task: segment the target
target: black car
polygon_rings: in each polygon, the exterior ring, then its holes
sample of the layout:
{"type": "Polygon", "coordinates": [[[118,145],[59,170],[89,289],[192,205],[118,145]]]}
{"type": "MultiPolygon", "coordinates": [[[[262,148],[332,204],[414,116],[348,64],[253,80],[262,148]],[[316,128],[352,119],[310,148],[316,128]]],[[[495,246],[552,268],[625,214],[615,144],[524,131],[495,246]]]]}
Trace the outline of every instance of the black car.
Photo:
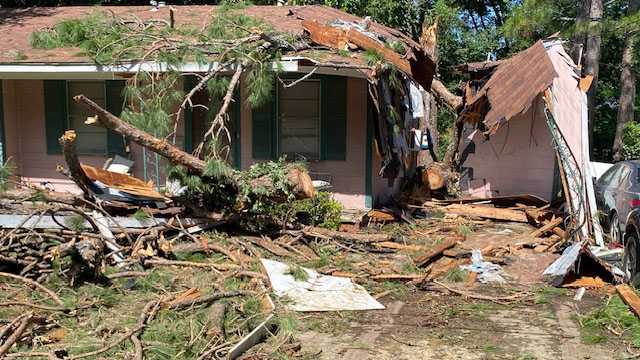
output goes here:
{"type": "Polygon", "coordinates": [[[640,209],[633,209],[629,215],[626,224],[624,234],[624,241],[625,247],[623,261],[624,272],[629,276],[630,282],[633,284],[637,284],[640,279],[640,253],[639,255],[640,247],[640,209]]]}

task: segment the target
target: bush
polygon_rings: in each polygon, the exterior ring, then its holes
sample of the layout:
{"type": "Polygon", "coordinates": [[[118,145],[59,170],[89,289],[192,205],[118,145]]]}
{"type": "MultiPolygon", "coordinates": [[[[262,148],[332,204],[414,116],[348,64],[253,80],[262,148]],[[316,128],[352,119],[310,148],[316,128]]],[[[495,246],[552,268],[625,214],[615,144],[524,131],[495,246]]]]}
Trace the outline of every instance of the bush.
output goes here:
{"type": "Polygon", "coordinates": [[[624,129],[623,138],[623,150],[622,148],[623,158],[626,160],[636,159],[640,158],[640,124],[636,122],[628,122],[624,129]]]}

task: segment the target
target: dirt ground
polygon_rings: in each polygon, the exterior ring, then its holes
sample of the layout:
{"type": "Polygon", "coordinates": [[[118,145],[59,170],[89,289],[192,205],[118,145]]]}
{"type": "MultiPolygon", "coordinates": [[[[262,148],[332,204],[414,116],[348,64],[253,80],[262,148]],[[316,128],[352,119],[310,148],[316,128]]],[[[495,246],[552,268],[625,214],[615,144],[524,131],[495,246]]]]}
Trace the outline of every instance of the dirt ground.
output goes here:
{"type": "MultiPolygon", "coordinates": [[[[473,296],[460,296],[435,283],[413,285],[404,281],[378,281],[375,276],[381,274],[399,274],[423,278],[429,271],[414,264],[414,259],[451,237],[464,238],[456,248],[469,249],[503,248],[532,239],[528,234],[534,229],[527,224],[479,222],[466,219],[430,218],[411,225],[393,223],[365,231],[394,233],[396,244],[404,246],[403,250],[345,246],[329,240],[308,243],[306,249],[318,255],[313,259],[298,256],[278,256],[268,251],[257,251],[247,266],[251,273],[260,275],[259,257],[265,257],[311,268],[326,274],[346,274],[361,284],[385,306],[385,310],[320,313],[296,313],[286,309],[287,300],[273,298],[276,304],[276,333],[245,354],[245,359],[394,359],[621,359],[634,357],[640,343],[640,323],[619,300],[617,309],[627,314],[626,323],[619,325],[619,318],[599,324],[586,336],[583,320],[611,299],[612,287],[588,290],[581,302],[573,301],[576,289],[559,289],[545,285],[541,276],[543,270],[559,255],[525,248],[501,256],[506,283],[498,285],[470,282],[467,274],[453,267],[458,279],[443,272],[436,279],[447,287],[473,296]],[[477,295],[493,297],[526,293],[519,301],[500,302],[474,299],[477,295]],[[636,347],[627,346],[635,340],[636,347]]],[[[225,336],[214,338],[227,350],[266,318],[264,284],[259,277],[225,277],[201,267],[162,266],[146,269],[146,276],[116,279],[110,285],[87,283],[74,288],[55,278],[44,284],[56,291],[68,306],[82,308],[71,315],[57,311],[47,315],[50,326],[40,330],[13,350],[12,358],[26,358],[17,354],[65,349],[72,355],[83,354],[111,344],[137,321],[145,304],[151,300],[174,299],[191,291],[210,294],[218,289],[228,291],[261,289],[260,295],[229,298],[222,332],[225,336]]],[[[178,310],[161,309],[139,338],[145,350],[145,359],[224,359],[227,355],[223,350],[220,356],[201,357],[214,341],[204,335],[209,329],[209,305],[178,310]]],[[[0,319],[12,319],[24,312],[24,307],[10,305],[11,300],[55,305],[42,295],[14,282],[0,282],[0,319]]],[[[134,349],[132,342],[126,341],[89,359],[127,359],[133,357],[134,349]]],[[[177,258],[193,262],[228,264],[221,254],[199,253],[177,258]]],[[[243,238],[217,233],[207,235],[221,245],[230,246],[243,238]]],[[[110,266],[108,273],[119,271],[110,266]]]]}
{"type": "MultiPolygon", "coordinates": [[[[511,256],[511,263],[503,268],[510,279],[506,285],[495,286],[477,283],[473,286],[457,285],[466,291],[481,294],[503,293],[517,289],[535,292],[533,300],[522,303],[503,305],[485,301],[479,301],[437,291],[412,291],[381,298],[386,310],[352,313],[328,314],[315,314],[304,319],[307,330],[298,337],[305,353],[317,354],[319,359],[345,359],[349,360],[372,359],[620,359],[632,356],[619,341],[606,341],[596,344],[588,344],[582,340],[577,314],[584,314],[600,304],[607,295],[606,289],[588,291],[581,302],[573,301],[575,290],[547,288],[541,278],[542,270],[555,259],[557,255],[524,250],[511,256]]],[[[508,224],[487,226],[468,235],[463,247],[482,248],[488,244],[506,244],[519,242],[531,229],[528,225],[508,224]]]]}

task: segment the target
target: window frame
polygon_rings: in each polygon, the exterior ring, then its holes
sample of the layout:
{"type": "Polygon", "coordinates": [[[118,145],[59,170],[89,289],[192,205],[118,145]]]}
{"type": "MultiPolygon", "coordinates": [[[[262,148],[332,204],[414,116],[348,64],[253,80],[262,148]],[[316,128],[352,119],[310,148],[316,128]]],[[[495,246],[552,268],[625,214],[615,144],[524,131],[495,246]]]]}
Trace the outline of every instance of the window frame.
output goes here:
{"type": "MultiPolygon", "coordinates": [[[[65,80],[65,94],[66,100],[65,104],[66,108],[66,113],[65,126],[67,130],[73,130],[77,132],[77,129],[72,129],[71,116],[71,107],[70,105],[73,100],[70,94],[69,87],[70,89],[70,83],[100,83],[102,88],[102,92],[103,98],[105,102],[105,108],[107,101],[107,95],[106,80],[96,79],[74,79],[70,80],[65,80]]],[[[109,133],[108,129],[104,129],[106,130],[104,134],[105,138],[105,143],[103,151],[99,152],[86,152],[76,148],[78,155],[87,156],[109,156],[109,133]]]]}
{"type": "MultiPolygon", "coordinates": [[[[324,83],[321,78],[311,77],[304,80],[300,83],[309,82],[313,82],[318,84],[318,95],[317,99],[318,109],[318,125],[317,130],[318,134],[317,139],[318,144],[317,157],[311,158],[299,157],[306,161],[321,161],[322,160],[323,112],[323,99],[322,95],[323,91],[324,83]]],[[[278,83],[275,90],[276,104],[275,103],[276,113],[276,145],[275,143],[277,157],[281,157],[290,154],[284,154],[281,149],[282,125],[282,121],[280,109],[281,93],[281,88],[282,84],[278,83]]],[[[288,159],[291,160],[302,160],[296,157],[296,159],[288,159]]],[[[282,78],[287,80],[290,78],[282,78]]]]}

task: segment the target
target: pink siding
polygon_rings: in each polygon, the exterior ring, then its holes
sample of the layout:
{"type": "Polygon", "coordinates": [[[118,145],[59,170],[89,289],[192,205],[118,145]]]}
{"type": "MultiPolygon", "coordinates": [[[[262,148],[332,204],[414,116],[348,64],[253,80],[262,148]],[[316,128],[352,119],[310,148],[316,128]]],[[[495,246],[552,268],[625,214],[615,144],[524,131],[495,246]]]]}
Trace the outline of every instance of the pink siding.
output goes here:
{"type": "MultiPolygon", "coordinates": [[[[62,155],[47,155],[46,148],[44,100],[43,80],[2,80],[5,115],[6,149],[7,154],[16,168],[15,174],[24,181],[35,184],[45,183],[50,187],[58,191],[67,191],[76,193],[80,190],[68,179],[56,171],[56,166],[60,164],[64,165],[64,159],[62,155]]],[[[132,170],[134,176],[143,177],[141,146],[131,143],[131,155],[135,163],[132,170]]],[[[102,167],[107,159],[107,156],[80,156],[81,162],[98,167],[102,167]]],[[[180,145],[183,140],[183,129],[179,127],[177,141],[180,145]]],[[[167,162],[162,162],[161,173],[164,169],[167,162]]]]}
{"type": "MultiPolygon", "coordinates": [[[[16,166],[16,174],[26,181],[38,184],[45,181],[59,191],[79,192],[74,184],[56,171],[56,164],[65,164],[62,155],[46,155],[43,85],[42,80],[4,80],[5,124],[7,144],[6,150],[16,166]]],[[[347,208],[363,208],[365,204],[365,156],[367,100],[366,80],[349,77],[347,85],[348,95],[347,157],[345,161],[316,161],[309,163],[312,177],[331,180],[335,197],[339,201],[347,208]]],[[[243,102],[241,116],[241,162],[243,168],[247,168],[256,161],[251,158],[251,108],[243,102]]],[[[131,144],[131,155],[135,163],[132,173],[139,178],[143,177],[141,148],[135,144],[131,144]]],[[[80,161],[100,168],[108,158],[104,156],[82,156],[80,161]]],[[[177,141],[180,145],[183,141],[183,129],[179,128],[177,141]]],[[[241,98],[246,98],[246,90],[243,86],[241,98]]],[[[380,161],[374,160],[374,165],[380,161]]]]}
{"type": "MultiPolygon", "coordinates": [[[[332,191],[335,199],[341,202],[345,208],[365,208],[365,156],[367,100],[366,80],[349,77],[347,85],[347,156],[345,161],[313,161],[309,164],[312,177],[324,180],[330,180],[333,186],[332,191]]],[[[251,107],[243,101],[241,116],[241,160],[242,168],[245,169],[257,161],[252,156],[251,107]]],[[[246,99],[246,87],[242,87],[242,98],[246,99]]]]}
{"type": "MultiPolygon", "coordinates": [[[[44,99],[43,82],[39,80],[3,80],[3,86],[8,96],[5,97],[5,125],[8,156],[11,156],[16,168],[15,173],[25,181],[36,184],[46,183],[59,191],[79,192],[74,184],[56,171],[56,165],[65,163],[62,155],[47,155],[46,150],[46,144],[44,112],[44,99]]],[[[80,161],[95,166],[102,166],[107,158],[103,156],[81,156],[80,161]]]]}
{"type": "MultiPolygon", "coordinates": [[[[466,135],[475,142],[475,152],[470,154],[461,166],[473,169],[473,177],[467,184],[471,195],[481,197],[504,195],[531,194],[547,199],[551,198],[553,189],[555,157],[550,134],[546,126],[541,100],[539,97],[534,105],[527,112],[512,119],[487,141],[478,131],[466,135]]],[[[460,149],[461,154],[468,141],[464,141],[460,149]]]]}

